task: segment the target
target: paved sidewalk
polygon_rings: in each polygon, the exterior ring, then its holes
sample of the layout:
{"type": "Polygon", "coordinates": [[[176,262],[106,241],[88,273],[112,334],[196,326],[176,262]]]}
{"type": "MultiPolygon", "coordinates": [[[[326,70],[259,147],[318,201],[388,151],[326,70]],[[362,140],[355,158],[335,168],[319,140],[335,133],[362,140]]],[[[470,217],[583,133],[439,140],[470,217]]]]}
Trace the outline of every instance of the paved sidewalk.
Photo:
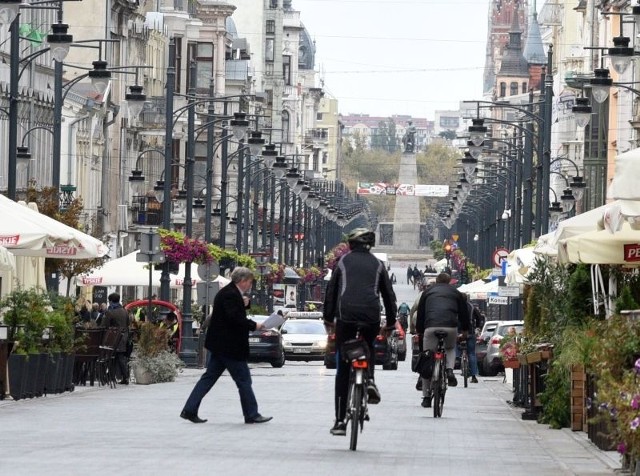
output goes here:
{"type": "Polygon", "coordinates": [[[348,451],[348,438],[330,436],[333,413],[332,391],[335,371],[326,369],[319,363],[289,363],[280,369],[258,364],[252,371],[261,413],[275,417],[271,422],[259,425],[244,425],[236,388],[228,376],[224,375],[203,402],[199,416],[210,419],[206,424],[195,425],[178,418],[179,411],[202,371],[186,370],[174,383],[108,388],[79,388],[73,393],[28,400],[0,402],[0,474],[15,476],[28,475],[248,475],[409,475],[424,474],[502,476],[507,475],[610,475],[619,465],[617,455],[599,451],[580,433],[558,430],[520,419],[520,412],[505,403],[512,396],[500,378],[484,379],[466,389],[459,386],[448,391],[442,419],[434,419],[431,411],[420,407],[420,394],[414,389],[415,379],[406,360],[397,371],[376,370],[377,381],[382,393],[382,404],[370,408],[371,417],[359,439],[358,452],[348,451]]]}

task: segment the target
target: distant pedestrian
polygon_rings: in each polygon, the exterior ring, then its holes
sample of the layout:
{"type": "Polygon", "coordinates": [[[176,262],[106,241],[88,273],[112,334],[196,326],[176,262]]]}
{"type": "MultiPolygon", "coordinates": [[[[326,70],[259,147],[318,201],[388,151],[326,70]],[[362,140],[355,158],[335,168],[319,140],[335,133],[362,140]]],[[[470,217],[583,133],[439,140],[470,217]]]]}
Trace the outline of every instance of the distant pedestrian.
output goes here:
{"type": "Polygon", "coordinates": [[[408,265],[407,272],[407,284],[413,284],[413,279],[412,281],[413,274],[413,270],[411,266],[412,265],[408,265]]]}
{"type": "Polygon", "coordinates": [[[249,355],[249,332],[262,329],[262,325],[247,318],[246,309],[250,304],[248,294],[251,289],[254,275],[250,269],[243,267],[236,267],[231,274],[231,282],[220,290],[215,297],[205,341],[205,348],[211,353],[206,371],[196,384],[182,410],[180,417],[195,423],[203,423],[208,420],[198,417],[198,411],[202,400],[211,389],[225,370],[228,370],[238,389],[245,423],[249,424],[269,422],[273,417],[264,417],[258,411],[258,405],[252,387],[251,375],[247,362],[249,355]]]}
{"type": "Polygon", "coordinates": [[[128,385],[129,376],[129,372],[127,350],[127,346],[129,335],[129,331],[130,321],[129,314],[122,306],[120,302],[120,295],[117,293],[113,293],[108,296],[109,306],[103,319],[106,323],[106,327],[120,328],[121,334],[121,338],[115,351],[115,360],[120,373],[121,379],[120,384],[128,385]]]}

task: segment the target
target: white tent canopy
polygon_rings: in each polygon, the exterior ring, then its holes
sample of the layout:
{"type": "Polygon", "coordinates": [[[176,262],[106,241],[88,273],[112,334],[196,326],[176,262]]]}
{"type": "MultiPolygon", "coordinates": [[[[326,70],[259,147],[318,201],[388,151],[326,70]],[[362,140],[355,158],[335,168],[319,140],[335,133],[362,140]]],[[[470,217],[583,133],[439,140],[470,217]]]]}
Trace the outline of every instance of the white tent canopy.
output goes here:
{"type": "Polygon", "coordinates": [[[610,203],[559,222],[555,231],[544,235],[540,236],[534,249],[534,253],[550,256],[557,256],[558,252],[558,245],[560,240],[569,238],[580,234],[603,229],[603,218],[606,211],[610,208],[615,206],[618,202],[610,203]]]}
{"type": "MultiPolygon", "coordinates": [[[[115,259],[108,262],[100,268],[87,275],[78,276],[77,285],[82,286],[149,286],[149,268],[147,263],[136,261],[137,250],[120,258],[115,259]]],[[[180,263],[178,275],[170,275],[170,286],[174,288],[182,288],[184,281],[185,265],[180,263]]],[[[160,286],[161,271],[151,269],[152,286],[160,286]]],[[[196,271],[197,265],[193,264],[191,268],[191,277],[193,286],[202,281],[198,276],[196,271]]],[[[222,286],[227,284],[231,281],[221,276],[215,280],[222,286]]]]}
{"type": "Polygon", "coordinates": [[[610,188],[611,196],[619,202],[623,216],[633,218],[635,223],[640,221],[640,188],[638,185],[638,177],[640,177],[640,147],[626,152],[617,156],[615,162],[615,173],[610,188]]]}
{"type": "Polygon", "coordinates": [[[626,222],[620,231],[613,234],[606,230],[594,231],[578,235],[561,241],[559,247],[558,260],[562,263],[612,264],[640,265],[640,230],[633,230],[626,222]]]}
{"type": "Polygon", "coordinates": [[[79,259],[94,258],[104,256],[109,249],[99,240],[77,230],[21,204],[0,195],[0,239],[0,244],[17,256],[46,257],[52,258],[79,259]]]}

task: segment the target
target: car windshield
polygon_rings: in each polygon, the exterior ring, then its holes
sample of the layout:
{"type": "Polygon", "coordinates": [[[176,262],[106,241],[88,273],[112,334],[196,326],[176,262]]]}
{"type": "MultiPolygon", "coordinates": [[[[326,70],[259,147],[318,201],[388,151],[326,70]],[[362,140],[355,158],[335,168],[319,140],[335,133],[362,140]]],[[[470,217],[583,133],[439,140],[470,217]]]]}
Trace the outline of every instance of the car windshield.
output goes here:
{"type": "Polygon", "coordinates": [[[319,321],[315,322],[290,320],[286,322],[283,326],[282,330],[286,330],[287,333],[294,334],[326,334],[326,332],[323,323],[319,321]]]}
{"type": "Polygon", "coordinates": [[[509,329],[513,327],[515,330],[517,334],[521,334],[523,330],[523,325],[521,324],[513,324],[509,325],[499,326],[496,332],[497,335],[504,336],[508,334],[509,333],[509,329]]]}

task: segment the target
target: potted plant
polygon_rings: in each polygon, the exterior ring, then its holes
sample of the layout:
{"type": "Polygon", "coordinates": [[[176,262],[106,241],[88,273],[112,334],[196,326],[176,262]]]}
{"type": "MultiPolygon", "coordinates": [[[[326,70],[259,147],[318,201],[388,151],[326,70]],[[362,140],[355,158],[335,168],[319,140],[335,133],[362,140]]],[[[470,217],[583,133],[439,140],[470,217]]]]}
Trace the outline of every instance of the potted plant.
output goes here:
{"type": "Polygon", "coordinates": [[[169,351],[169,344],[170,332],[166,329],[160,328],[150,322],[145,322],[140,325],[138,341],[133,353],[131,361],[135,378],[136,384],[147,384],[174,381],[180,369],[184,367],[184,363],[173,353],[169,351]]]}
{"type": "Polygon", "coordinates": [[[50,307],[48,296],[44,291],[33,289],[17,289],[5,297],[0,303],[0,309],[2,309],[3,321],[8,327],[8,339],[13,342],[13,350],[8,362],[10,391],[13,398],[18,399],[42,395],[43,392],[39,391],[37,387],[38,373],[45,371],[46,360],[40,358],[39,354],[44,351],[43,342],[43,334],[47,326],[47,314],[50,307]]]}

